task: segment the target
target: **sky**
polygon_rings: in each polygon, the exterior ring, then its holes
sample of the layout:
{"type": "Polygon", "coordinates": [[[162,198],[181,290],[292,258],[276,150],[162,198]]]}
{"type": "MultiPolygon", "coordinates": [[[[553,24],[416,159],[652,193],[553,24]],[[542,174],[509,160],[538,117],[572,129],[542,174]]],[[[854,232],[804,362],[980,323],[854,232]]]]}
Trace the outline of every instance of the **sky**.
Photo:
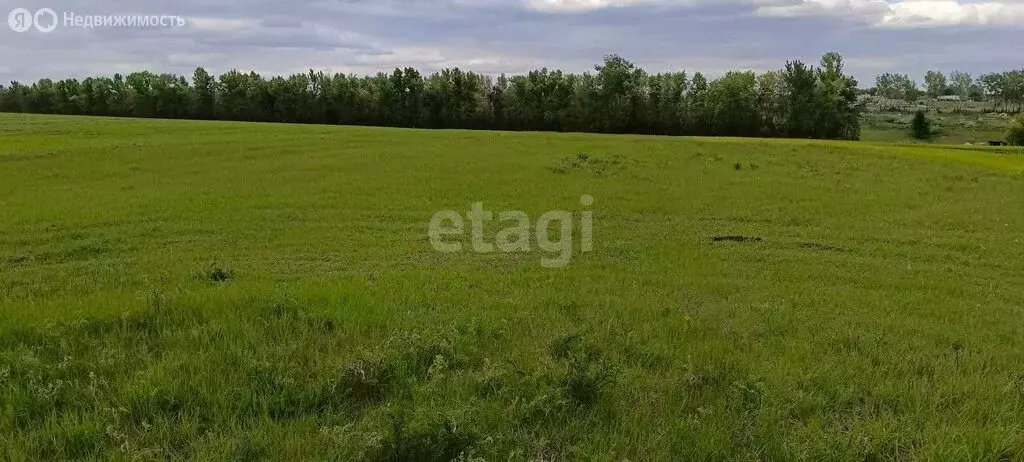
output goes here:
{"type": "Polygon", "coordinates": [[[361,0],[42,0],[0,0],[0,11],[8,12],[8,27],[0,26],[0,82],[74,78],[147,70],[190,76],[198,65],[218,74],[233,69],[272,75],[319,70],[367,75],[409,65],[427,73],[451,66],[493,75],[521,73],[544,67],[573,72],[589,71],[607,54],[617,54],[653,72],[686,70],[716,76],[731,70],[766,71],[781,68],[788,59],[816,63],[823,53],[835,50],[844,56],[847,68],[865,87],[872,86],[876,73],[889,72],[907,73],[920,83],[926,70],[963,70],[974,74],[1024,68],[1024,0],[361,0]],[[113,23],[85,28],[89,16],[126,17],[135,15],[182,17],[149,27],[113,23]]]}

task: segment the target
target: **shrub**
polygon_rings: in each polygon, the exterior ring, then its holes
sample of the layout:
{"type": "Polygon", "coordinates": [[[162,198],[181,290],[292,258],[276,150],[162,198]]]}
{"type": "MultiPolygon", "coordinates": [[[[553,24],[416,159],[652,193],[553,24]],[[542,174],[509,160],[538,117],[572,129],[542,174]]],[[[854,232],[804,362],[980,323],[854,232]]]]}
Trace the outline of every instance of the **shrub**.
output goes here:
{"type": "Polygon", "coordinates": [[[1009,129],[1007,136],[1007,142],[1012,146],[1024,146],[1024,114],[1019,114],[1009,129]]]}
{"type": "Polygon", "coordinates": [[[932,138],[933,134],[932,122],[928,118],[923,110],[918,110],[915,114],[911,126],[911,135],[916,139],[926,140],[932,138]]]}

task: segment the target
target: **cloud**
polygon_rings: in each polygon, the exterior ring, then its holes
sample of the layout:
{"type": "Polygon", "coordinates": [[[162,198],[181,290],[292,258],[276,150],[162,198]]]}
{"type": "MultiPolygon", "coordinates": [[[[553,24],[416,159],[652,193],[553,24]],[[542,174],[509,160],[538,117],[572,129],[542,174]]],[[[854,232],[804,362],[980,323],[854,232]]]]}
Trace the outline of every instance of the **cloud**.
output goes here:
{"type": "Polygon", "coordinates": [[[789,18],[796,17],[831,16],[863,22],[880,27],[932,27],[975,26],[1024,27],[1024,3],[1019,0],[986,1],[980,2],[949,0],[909,0],[895,1],[873,0],[639,0],[522,0],[525,7],[535,11],[551,13],[581,13],[613,8],[666,7],[691,7],[704,3],[733,4],[739,7],[752,7],[759,16],[789,18]]]}
{"type": "Polygon", "coordinates": [[[648,5],[693,5],[698,3],[698,0],[687,1],[683,0],[672,1],[670,0],[524,0],[524,5],[530,9],[543,12],[564,13],[573,13],[590,11],[611,8],[634,7],[648,5]]]}
{"type": "MultiPolygon", "coordinates": [[[[144,70],[190,75],[198,65],[218,74],[232,69],[270,74],[287,74],[312,68],[362,74],[391,71],[396,67],[413,66],[427,73],[453,66],[489,74],[519,73],[546,66],[576,73],[591,70],[606,54],[619,54],[652,71],[678,70],[701,71],[714,77],[732,69],[775,70],[792,58],[815,63],[824,51],[840,51],[847,59],[847,68],[863,82],[871,82],[876,72],[905,72],[919,76],[932,67],[946,71],[959,68],[976,73],[1005,70],[1008,57],[1024,56],[1024,41],[1019,40],[1021,2],[910,0],[892,3],[868,0],[289,0],[250,0],[241,6],[234,0],[148,0],[128,5],[120,0],[47,0],[47,5],[61,14],[98,15],[149,14],[183,16],[188,24],[179,28],[78,28],[62,26],[47,35],[34,31],[18,33],[0,25],[0,83],[33,81],[40,78],[80,78],[144,70]]],[[[22,5],[25,0],[0,0],[0,13],[22,5]]]]}
{"type": "Polygon", "coordinates": [[[924,26],[929,27],[968,25],[969,26],[1003,26],[1020,28],[1024,23],[1024,3],[996,2],[972,3],[963,3],[949,0],[945,1],[929,1],[906,1],[890,5],[890,10],[883,18],[881,25],[904,27],[924,26]]]}
{"type": "Polygon", "coordinates": [[[875,26],[884,27],[927,27],[984,26],[1020,27],[1024,21],[1024,3],[1013,1],[964,2],[952,0],[907,0],[896,2],[888,2],[880,0],[803,0],[797,1],[768,2],[777,4],[762,5],[757,8],[758,15],[773,17],[789,17],[823,15],[830,15],[865,21],[875,26]]]}

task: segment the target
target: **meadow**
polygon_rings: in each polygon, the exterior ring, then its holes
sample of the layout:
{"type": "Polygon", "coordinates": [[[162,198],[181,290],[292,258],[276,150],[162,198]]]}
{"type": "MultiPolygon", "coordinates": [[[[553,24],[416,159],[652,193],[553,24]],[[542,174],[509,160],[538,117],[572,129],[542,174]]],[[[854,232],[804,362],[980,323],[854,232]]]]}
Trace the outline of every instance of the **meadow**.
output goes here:
{"type": "Polygon", "coordinates": [[[939,144],[985,144],[990,141],[1006,141],[1007,131],[1013,121],[1014,113],[958,113],[948,109],[944,112],[936,112],[934,107],[923,106],[936,133],[934,138],[926,141],[916,140],[911,136],[911,122],[914,112],[867,112],[863,114],[861,140],[875,142],[921,143],[939,144]]]}
{"type": "Polygon", "coordinates": [[[0,449],[12,460],[91,458],[143,459],[552,460],[828,460],[1015,459],[1024,457],[1024,160],[1021,149],[888,143],[450,131],[0,114],[0,449]],[[543,252],[436,252],[427,234],[432,215],[441,210],[467,211],[478,201],[492,211],[521,210],[533,218],[553,210],[593,213],[593,252],[577,252],[564,268],[542,268],[543,252]]]}

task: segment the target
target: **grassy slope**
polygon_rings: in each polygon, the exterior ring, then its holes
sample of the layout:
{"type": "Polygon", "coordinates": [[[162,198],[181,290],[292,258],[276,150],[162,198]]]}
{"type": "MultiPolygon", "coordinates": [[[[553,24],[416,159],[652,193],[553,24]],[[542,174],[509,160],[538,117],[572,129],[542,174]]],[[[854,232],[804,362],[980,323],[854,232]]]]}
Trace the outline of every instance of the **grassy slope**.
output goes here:
{"type": "Polygon", "coordinates": [[[675,457],[814,458],[989,458],[1024,455],[1024,273],[1024,156],[1002,151],[858,143],[438,131],[0,115],[0,444],[15,457],[67,457],[87,455],[233,457],[449,458],[461,452],[491,459],[557,458],[650,459],[675,457]],[[560,271],[540,268],[540,254],[434,253],[425,236],[431,214],[484,201],[489,210],[576,210],[582,194],[594,195],[596,249],[560,271]],[[558,174],[551,169],[582,151],[597,160],[558,174]],[[200,276],[213,263],[234,272],[231,281],[216,283],[200,276]],[[711,243],[715,235],[760,236],[763,243],[711,243]]]}

